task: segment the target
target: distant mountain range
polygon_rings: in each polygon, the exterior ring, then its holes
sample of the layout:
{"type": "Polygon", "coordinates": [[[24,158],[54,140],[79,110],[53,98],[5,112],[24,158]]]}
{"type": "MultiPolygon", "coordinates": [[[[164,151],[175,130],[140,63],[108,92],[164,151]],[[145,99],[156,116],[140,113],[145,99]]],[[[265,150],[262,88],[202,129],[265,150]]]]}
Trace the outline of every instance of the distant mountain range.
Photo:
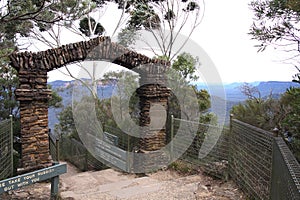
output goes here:
{"type": "MultiPolygon", "coordinates": [[[[222,93],[218,90],[211,95],[213,100],[215,104],[225,104],[221,102],[226,101],[226,121],[228,122],[229,113],[232,107],[246,100],[248,98],[242,94],[240,88],[244,83],[233,83],[229,84],[223,84],[224,91],[222,93]],[[224,95],[220,95],[225,92],[225,100],[224,95]]],[[[261,95],[261,97],[265,97],[271,94],[273,98],[279,98],[288,88],[293,87],[300,87],[300,84],[289,82],[270,81],[266,82],[257,82],[249,83],[253,86],[257,87],[261,95]]],[[[72,104],[72,96],[73,86],[77,83],[74,81],[55,81],[49,83],[52,87],[63,99],[63,106],[65,107],[72,104]]],[[[110,81],[110,84],[105,84],[100,81],[99,80],[97,89],[98,91],[98,96],[101,98],[108,98],[112,95],[114,88],[114,81],[110,81]]],[[[58,116],[62,109],[63,108],[49,108],[49,128],[53,129],[55,124],[58,123],[58,116]]],[[[208,89],[208,87],[201,83],[196,83],[198,89],[208,89]]],[[[214,91],[214,86],[211,86],[210,89],[214,91]]],[[[220,89],[220,87],[217,88],[220,89]]]]}
{"type": "MultiPolygon", "coordinates": [[[[300,87],[300,84],[299,84],[292,82],[291,82],[270,81],[266,82],[256,82],[248,83],[251,85],[256,87],[260,93],[261,97],[265,97],[271,95],[275,98],[279,98],[281,94],[283,94],[288,88],[293,87],[300,87]]],[[[225,93],[227,102],[228,101],[240,102],[247,99],[247,96],[243,95],[240,88],[244,83],[236,83],[224,84],[223,86],[225,93]]],[[[197,88],[200,89],[207,89],[207,86],[202,84],[197,84],[197,88]]],[[[215,95],[218,96],[220,95],[215,95]]]]}

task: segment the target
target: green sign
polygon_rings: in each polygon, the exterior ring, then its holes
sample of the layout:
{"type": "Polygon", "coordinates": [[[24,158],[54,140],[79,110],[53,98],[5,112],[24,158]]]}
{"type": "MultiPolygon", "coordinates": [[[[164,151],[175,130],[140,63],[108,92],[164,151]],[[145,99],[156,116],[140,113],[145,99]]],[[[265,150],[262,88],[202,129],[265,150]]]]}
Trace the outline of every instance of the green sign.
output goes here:
{"type": "Polygon", "coordinates": [[[46,180],[51,178],[56,177],[67,172],[67,168],[66,164],[58,164],[53,166],[39,170],[21,175],[7,179],[0,181],[0,194],[1,194],[8,191],[17,189],[21,187],[33,184],[37,182],[46,180]]]}

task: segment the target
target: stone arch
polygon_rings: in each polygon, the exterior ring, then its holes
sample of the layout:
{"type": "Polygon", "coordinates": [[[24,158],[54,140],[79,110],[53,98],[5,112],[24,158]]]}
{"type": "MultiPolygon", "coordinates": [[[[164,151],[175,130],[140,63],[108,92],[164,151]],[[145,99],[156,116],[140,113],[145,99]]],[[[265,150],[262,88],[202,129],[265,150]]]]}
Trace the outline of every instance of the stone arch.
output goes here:
{"type": "MultiPolygon", "coordinates": [[[[24,170],[29,171],[49,166],[52,163],[49,151],[48,136],[48,101],[51,97],[51,90],[47,89],[47,72],[74,62],[95,58],[105,60],[122,66],[128,69],[135,69],[140,75],[140,83],[141,87],[137,90],[140,98],[140,126],[150,126],[150,119],[149,112],[152,104],[160,104],[166,107],[168,97],[170,93],[169,89],[164,86],[164,72],[170,66],[169,62],[156,59],[151,59],[146,56],[130,50],[116,43],[113,43],[109,37],[98,37],[88,41],[84,41],[61,46],[61,47],[35,53],[30,52],[14,53],[10,55],[11,65],[17,70],[19,79],[19,87],[15,90],[16,97],[20,104],[22,155],[22,166],[24,170]],[[93,50],[97,47],[97,52],[93,50]]],[[[146,151],[156,150],[164,146],[165,140],[165,130],[161,130],[155,135],[150,127],[148,133],[142,133],[152,135],[141,142],[141,148],[146,151]]]]}

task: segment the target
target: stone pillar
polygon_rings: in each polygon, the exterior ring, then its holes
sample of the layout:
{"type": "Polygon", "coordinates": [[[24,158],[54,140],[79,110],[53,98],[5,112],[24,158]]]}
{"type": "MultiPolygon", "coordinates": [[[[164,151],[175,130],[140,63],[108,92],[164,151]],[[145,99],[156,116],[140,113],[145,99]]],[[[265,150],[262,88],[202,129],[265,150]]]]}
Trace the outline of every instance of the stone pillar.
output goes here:
{"type": "Polygon", "coordinates": [[[168,104],[168,98],[170,95],[170,89],[166,85],[166,72],[169,66],[166,64],[150,63],[141,67],[139,72],[140,78],[140,87],[137,91],[140,100],[139,104],[140,108],[140,120],[139,125],[142,127],[146,127],[146,131],[143,133],[141,133],[140,148],[142,150],[149,151],[153,151],[158,150],[165,146],[166,142],[166,123],[168,104]]]}
{"type": "Polygon", "coordinates": [[[166,122],[168,105],[168,98],[170,94],[170,90],[166,87],[162,85],[158,84],[149,84],[139,87],[138,93],[140,100],[139,104],[140,104],[140,127],[146,127],[146,131],[142,134],[141,132],[140,149],[147,151],[153,151],[158,150],[165,146],[166,142],[166,124],[163,122],[166,122]]]}
{"type": "Polygon", "coordinates": [[[47,71],[41,71],[35,70],[31,68],[20,68],[18,74],[19,72],[19,80],[20,84],[19,87],[15,92],[17,100],[20,102],[21,133],[22,151],[22,170],[26,171],[30,171],[46,167],[51,165],[51,159],[49,151],[48,132],[48,101],[51,97],[51,90],[47,89],[47,71]]]}
{"type": "Polygon", "coordinates": [[[168,99],[170,95],[170,89],[166,86],[165,82],[166,80],[165,76],[165,72],[168,66],[154,64],[150,64],[142,67],[142,71],[139,71],[140,77],[140,88],[138,88],[137,93],[139,97],[140,113],[140,119],[139,124],[143,129],[144,131],[140,133],[140,137],[139,148],[140,152],[147,154],[147,159],[140,159],[135,160],[136,170],[140,172],[147,172],[161,168],[165,167],[166,164],[169,159],[167,155],[158,150],[159,150],[166,145],[166,127],[168,107],[168,99]]]}

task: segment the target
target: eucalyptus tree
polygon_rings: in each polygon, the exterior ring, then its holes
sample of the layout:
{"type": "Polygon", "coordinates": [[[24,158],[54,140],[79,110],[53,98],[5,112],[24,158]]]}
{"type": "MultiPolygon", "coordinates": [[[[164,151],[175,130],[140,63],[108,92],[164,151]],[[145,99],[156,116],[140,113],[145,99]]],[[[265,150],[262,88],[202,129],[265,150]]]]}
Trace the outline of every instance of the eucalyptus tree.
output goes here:
{"type": "Polygon", "coordinates": [[[147,47],[157,56],[164,56],[170,61],[175,59],[180,52],[182,47],[186,44],[192,34],[202,21],[205,7],[203,0],[163,0],[159,1],[153,0],[144,0],[140,1],[136,0],[130,0],[128,1],[124,1],[126,12],[130,14],[130,17],[126,24],[126,27],[122,29],[121,33],[118,36],[120,43],[128,47],[138,39],[142,40],[147,47]],[[149,41],[145,38],[139,37],[139,32],[142,30],[149,32],[153,40],[149,41]],[[179,41],[179,34],[184,34],[187,36],[183,41],[179,41]],[[180,43],[178,48],[174,48],[175,42],[180,43]],[[158,49],[153,48],[153,45],[158,47],[158,49]]]}
{"type": "Polygon", "coordinates": [[[258,47],[258,51],[264,51],[268,46],[272,46],[281,51],[285,53],[286,58],[281,61],[295,65],[298,72],[294,77],[294,81],[300,83],[299,75],[300,76],[299,64],[300,48],[300,2],[297,0],[253,0],[250,5],[255,14],[255,18],[253,23],[250,29],[250,34],[255,40],[259,41],[258,47]]]}

